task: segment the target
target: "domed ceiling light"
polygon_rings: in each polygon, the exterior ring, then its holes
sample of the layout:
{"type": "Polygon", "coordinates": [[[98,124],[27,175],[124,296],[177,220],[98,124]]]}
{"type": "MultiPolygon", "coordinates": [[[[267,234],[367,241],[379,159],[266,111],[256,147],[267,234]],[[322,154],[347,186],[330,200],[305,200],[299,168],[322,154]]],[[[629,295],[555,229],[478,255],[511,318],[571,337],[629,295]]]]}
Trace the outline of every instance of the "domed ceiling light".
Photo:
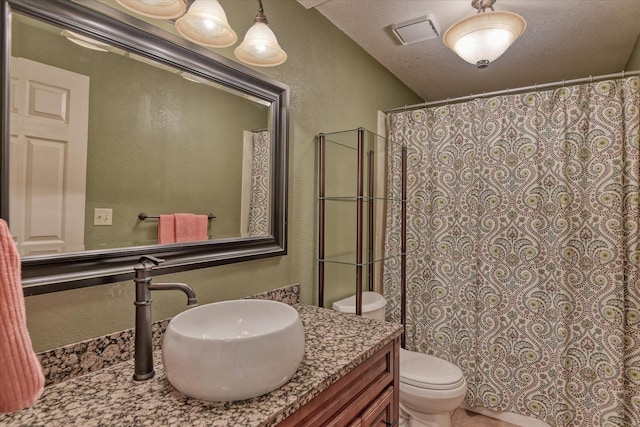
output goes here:
{"type": "Polygon", "coordinates": [[[258,0],[259,6],[259,11],[252,26],[247,32],[243,41],[234,51],[235,56],[241,61],[250,65],[265,67],[276,66],[285,62],[287,58],[287,54],[279,45],[275,35],[268,25],[268,21],[263,12],[262,0],[258,0]]]}
{"type": "Polygon", "coordinates": [[[494,11],[493,6],[496,0],[472,0],[472,6],[478,10],[477,14],[471,17],[463,19],[454,24],[445,32],[443,38],[444,44],[467,62],[475,65],[479,68],[485,68],[503,54],[524,32],[526,28],[526,21],[519,15],[509,12],[494,11]],[[490,8],[492,12],[485,12],[485,8],[490,8]]]}
{"type": "Polygon", "coordinates": [[[186,10],[186,6],[183,0],[117,0],[115,1],[126,9],[147,17],[159,19],[174,19],[184,14],[186,10]]]}
{"type": "Polygon", "coordinates": [[[186,14],[176,20],[175,25],[176,29],[184,38],[198,44],[209,47],[222,48],[232,46],[237,40],[237,36],[229,24],[225,13],[222,7],[217,0],[195,0],[186,14]]]}

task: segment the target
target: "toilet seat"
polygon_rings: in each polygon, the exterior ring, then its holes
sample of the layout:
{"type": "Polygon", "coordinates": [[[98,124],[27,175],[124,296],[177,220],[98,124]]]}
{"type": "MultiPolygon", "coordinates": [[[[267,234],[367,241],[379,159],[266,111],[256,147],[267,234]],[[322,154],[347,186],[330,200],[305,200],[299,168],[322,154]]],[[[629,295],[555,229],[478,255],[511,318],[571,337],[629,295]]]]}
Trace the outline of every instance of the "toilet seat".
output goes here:
{"type": "Polygon", "coordinates": [[[466,384],[463,374],[460,368],[449,362],[434,356],[410,351],[400,348],[400,382],[406,384],[419,388],[431,390],[450,390],[458,388],[466,384]]]}

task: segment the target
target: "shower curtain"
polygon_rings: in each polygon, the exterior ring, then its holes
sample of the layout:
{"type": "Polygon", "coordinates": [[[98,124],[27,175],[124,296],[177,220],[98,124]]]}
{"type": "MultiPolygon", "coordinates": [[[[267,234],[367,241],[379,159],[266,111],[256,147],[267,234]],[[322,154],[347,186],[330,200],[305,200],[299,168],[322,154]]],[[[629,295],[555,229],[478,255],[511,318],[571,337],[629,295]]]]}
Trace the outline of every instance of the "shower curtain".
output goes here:
{"type": "MultiPolygon", "coordinates": [[[[389,137],[408,146],[407,269],[407,349],[439,356],[462,368],[469,386],[466,404],[538,418],[553,426],[640,426],[640,274],[639,185],[640,79],[635,77],[535,92],[477,99],[464,103],[389,114],[389,137]]],[[[390,262],[385,265],[384,288],[392,320],[400,322],[399,264],[390,262]]],[[[398,212],[388,212],[386,229],[395,237],[399,221],[398,212]]],[[[389,191],[397,197],[400,191],[398,176],[389,177],[389,191]]]]}
{"type": "Polygon", "coordinates": [[[248,236],[266,236],[270,234],[269,223],[269,196],[271,136],[268,130],[253,131],[253,149],[250,199],[248,221],[248,236]]]}

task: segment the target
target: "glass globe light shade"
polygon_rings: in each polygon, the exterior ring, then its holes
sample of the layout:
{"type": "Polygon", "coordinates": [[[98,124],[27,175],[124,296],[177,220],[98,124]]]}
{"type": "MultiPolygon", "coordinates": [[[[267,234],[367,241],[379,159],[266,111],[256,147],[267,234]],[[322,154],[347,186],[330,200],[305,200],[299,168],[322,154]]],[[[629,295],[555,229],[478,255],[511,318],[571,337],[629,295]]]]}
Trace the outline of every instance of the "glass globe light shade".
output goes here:
{"type": "Polygon", "coordinates": [[[187,9],[183,0],[116,0],[116,2],[126,9],[143,16],[159,19],[174,19],[184,14],[187,9]]]}
{"type": "Polygon", "coordinates": [[[520,16],[511,12],[496,11],[480,13],[457,22],[446,31],[443,37],[444,43],[465,61],[483,68],[501,56],[517,38],[523,34],[526,28],[526,21],[520,16]]]}
{"type": "Polygon", "coordinates": [[[256,21],[253,25],[247,32],[243,41],[234,51],[235,56],[241,61],[250,65],[267,67],[280,65],[287,60],[287,54],[279,45],[275,35],[266,22],[256,21]]]}
{"type": "Polygon", "coordinates": [[[198,44],[209,47],[222,48],[232,46],[237,40],[237,36],[228,23],[226,15],[222,7],[217,0],[196,0],[191,6],[186,14],[176,20],[175,25],[177,31],[186,39],[198,44]]]}

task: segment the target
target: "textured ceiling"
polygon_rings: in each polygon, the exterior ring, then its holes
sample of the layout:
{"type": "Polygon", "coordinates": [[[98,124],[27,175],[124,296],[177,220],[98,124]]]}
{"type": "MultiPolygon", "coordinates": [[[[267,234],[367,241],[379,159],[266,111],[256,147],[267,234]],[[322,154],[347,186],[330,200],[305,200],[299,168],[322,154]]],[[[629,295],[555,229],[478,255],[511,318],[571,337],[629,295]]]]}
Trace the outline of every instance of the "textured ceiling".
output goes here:
{"type": "Polygon", "coordinates": [[[443,44],[442,37],[409,45],[401,45],[390,31],[390,25],[428,14],[434,15],[442,33],[455,22],[477,12],[471,6],[471,0],[297,0],[307,8],[315,7],[332,22],[426,101],[432,101],[506,89],[619,72],[624,69],[640,33],[640,0],[497,0],[495,10],[516,12],[527,20],[527,30],[504,55],[484,69],[478,69],[462,60],[443,44]]]}

